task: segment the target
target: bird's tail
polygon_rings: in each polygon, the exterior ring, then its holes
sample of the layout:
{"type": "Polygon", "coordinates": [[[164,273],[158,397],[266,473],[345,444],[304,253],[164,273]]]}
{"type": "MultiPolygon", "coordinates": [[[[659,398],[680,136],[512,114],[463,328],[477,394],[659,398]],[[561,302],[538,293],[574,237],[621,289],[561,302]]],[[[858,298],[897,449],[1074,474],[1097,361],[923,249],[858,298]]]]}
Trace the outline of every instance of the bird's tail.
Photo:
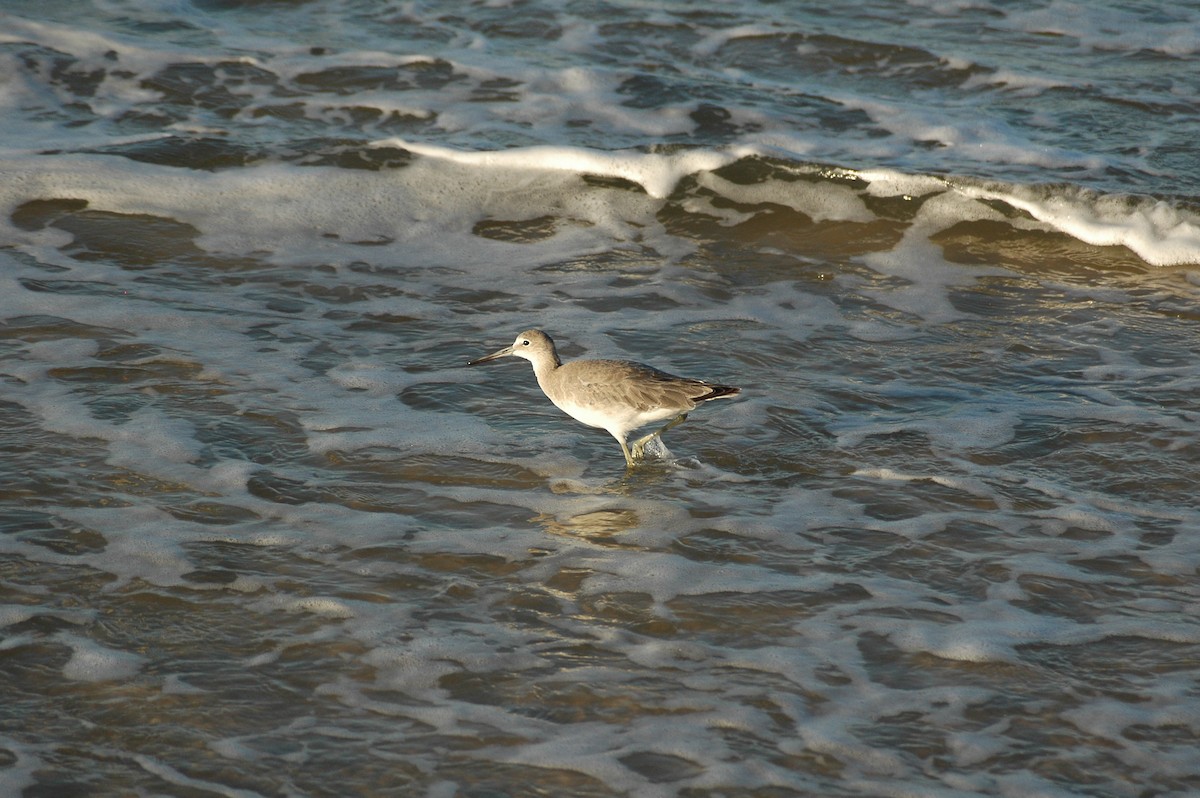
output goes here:
{"type": "Polygon", "coordinates": [[[741,389],[737,387],[717,385],[707,385],[709,392],[694,399],[697,403],[720,398],[724,398],[736,396],[740,393],[741,389]]]}

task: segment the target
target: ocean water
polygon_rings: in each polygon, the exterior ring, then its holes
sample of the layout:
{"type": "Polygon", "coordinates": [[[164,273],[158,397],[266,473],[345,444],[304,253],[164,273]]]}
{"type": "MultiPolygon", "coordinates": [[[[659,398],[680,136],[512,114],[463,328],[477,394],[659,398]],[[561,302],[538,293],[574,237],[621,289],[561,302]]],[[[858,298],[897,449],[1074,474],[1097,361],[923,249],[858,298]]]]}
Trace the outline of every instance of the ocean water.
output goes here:
{"type": "Polygon", "coordinates": [[[88,796],[757,796],[1188,796],[1200,788],[1200,4],[1103,0],[876,0],[867,3],[409,2],[366,0],[6,0],[0,17],[0,794],[33,798],[88,796]],[[627,472],[615,440],[556,411],[521,360],[463,367],[535,325],[554,335],[564,356],[622,357],[743,388],[739,399],[699,408],[644,465],[627,472]]]}

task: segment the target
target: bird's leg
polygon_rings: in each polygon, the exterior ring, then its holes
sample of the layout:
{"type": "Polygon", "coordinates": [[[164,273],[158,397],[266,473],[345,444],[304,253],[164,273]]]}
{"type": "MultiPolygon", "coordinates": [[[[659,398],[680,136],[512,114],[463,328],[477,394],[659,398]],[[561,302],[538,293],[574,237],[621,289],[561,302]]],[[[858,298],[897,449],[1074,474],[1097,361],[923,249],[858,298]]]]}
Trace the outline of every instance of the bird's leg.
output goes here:
{"type": "Polygon", "coordinates": [[[687,413],[682,413],[660,429],[641,438],[634,442],[630,447],[633,458],[637,460],[643,460],[645,447],[652,438],[659,437],[664,433],[674,427],[684,422],[687,417],[687,413]]]}
{"type": "Polygon", "coordinates": [[[623,438],[617,436],[617,439],[621,446],[627,464],[627,468],[635,466],[635,460],[628,446],[623,438]]]}

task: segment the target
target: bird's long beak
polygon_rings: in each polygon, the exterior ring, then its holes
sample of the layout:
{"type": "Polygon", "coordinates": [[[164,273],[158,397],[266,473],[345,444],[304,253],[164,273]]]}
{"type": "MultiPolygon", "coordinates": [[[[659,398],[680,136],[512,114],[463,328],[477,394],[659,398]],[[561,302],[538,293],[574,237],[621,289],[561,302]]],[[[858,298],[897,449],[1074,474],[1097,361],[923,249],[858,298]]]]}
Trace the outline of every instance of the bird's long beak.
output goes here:
{"type": "Polygon", "coordinates": [[[469,362],[467,365],[472,366],[491,361],[502,357],[511,356],[513,353],[513,346],[511,345],[493,353],[469,362]]]}

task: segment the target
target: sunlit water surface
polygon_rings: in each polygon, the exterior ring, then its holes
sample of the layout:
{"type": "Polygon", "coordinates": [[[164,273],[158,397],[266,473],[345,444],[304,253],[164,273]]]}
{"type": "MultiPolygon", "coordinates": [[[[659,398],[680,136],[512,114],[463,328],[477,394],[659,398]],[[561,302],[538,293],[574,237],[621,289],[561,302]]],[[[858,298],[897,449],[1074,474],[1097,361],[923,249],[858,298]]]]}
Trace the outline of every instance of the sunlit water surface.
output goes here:
{"type": "Polygon", "coordinates": [[[0,284],[0,794],[58,796],[1184,796],[1200,791],[1200,501],[1200,261],[1195,140],[1199,11],[1162,4],[876,2],[839,9],[801,3],[703,11],[688,3],[196,3],[10,3],[1,14],[0,284]],[[615,440],[556,411],[519,359],[464,368],[533,325],[551,332],[564,356],[624,357],[743,388],[740,399],[699,408],[645,465],[627,472],[615,440]]]}

